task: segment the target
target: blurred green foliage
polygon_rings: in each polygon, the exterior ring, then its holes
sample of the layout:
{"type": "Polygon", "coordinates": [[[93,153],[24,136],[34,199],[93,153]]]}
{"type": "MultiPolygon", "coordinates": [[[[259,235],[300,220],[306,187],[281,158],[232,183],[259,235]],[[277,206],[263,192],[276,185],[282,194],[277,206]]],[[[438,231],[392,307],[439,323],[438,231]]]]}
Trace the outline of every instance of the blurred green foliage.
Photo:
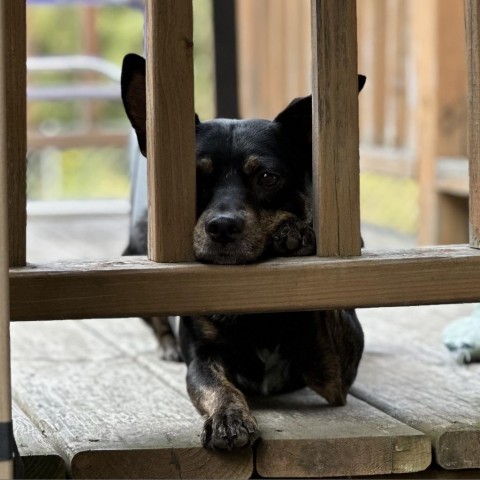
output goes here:
{"type": "Polygon", "coordinates": [[[419,186],[417,181],[411,178],[405,178],[369,172],[365,172],[360,175],[360,202],[362,221],[367,223],[414,236],[417,230],[417,222],[419,211],[418,199],[419,197],[419,186]]]}
{"type": "MultiPolygon", "coordinates": [[[[29,152],[28,193],[30,199],[96,198],[129,197],[129,162],[127,149],[111,148],[77,148],[73,145],[71,149],[61,151],[54,148],[29,152]]],[[[29,101],[28,116],[29,133],[46,133],[52,137],[52,147],[55,147],[55,134],[81,132],[86,123],[91,123],[90,127],[98,131],[123,131],[128,136],[130,127],[119,98],[118,101],[29,101]]],[[[85,43],[85,5],[28,6],[27,13],[29,56],[82,55],[85,43]]],[[[126,7],[107,6],[95,8],[95,36],[93,40],[99,56],[115,64],[119,67],[125,54],[131,52],[143,54],[144,16],[142,11],[126,7]]],[[[201,118],[212,118],[214,114],[212,14],[211,0],[194,0],[194,31],[195,107],[201,118]]],[[[29,74],[29,85],[41,86],[64,85],[83,83],[105,83],[105,79],[96,74],[87,74],[83,72],[37,72],[29,74]]]]}

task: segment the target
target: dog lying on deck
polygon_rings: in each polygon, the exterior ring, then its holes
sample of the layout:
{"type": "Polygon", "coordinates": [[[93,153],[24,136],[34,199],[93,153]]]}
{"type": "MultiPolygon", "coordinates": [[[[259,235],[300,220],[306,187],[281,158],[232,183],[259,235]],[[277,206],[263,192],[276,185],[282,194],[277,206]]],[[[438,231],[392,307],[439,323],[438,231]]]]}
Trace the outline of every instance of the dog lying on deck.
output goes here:
{"type": "MultiPolygon", "coordinates": [[[[206,417],[201,437],[202,445],[210,448],[231,449],[253,443],[259,436],[257,422],[250,412],[244,393],[265,395],[289,391],[307,386],[322,396],[332,405],[345,405],[348,389],[354,381],[363,349],[363,333],[354,310],[237,315],[185,316],[181,318],[178,336],[181,356],[188,366],[187,389],[193,403],[199,412],[206,417]]],[[[217,264],[245,264],[276,256],[314,254],[315,244],[311,212],[312,112],[311,96],[294,101],[273,120],[232,120],[218,119],[201,123],[196,116],[197,221],[193,234],[194,251],[198,261],[217,264]]],[[[141,57],[131,54],[125,57],[122,70],[122,97],[127,114],[136,132],[141,152],[146,156],[145,60],[141,57]]],[[[176,345],[169,326],[162,318],[150,319],[164,349],[165,357],[175,359],[177,355],[176,345]]],[[[125,254],[147,254],[146,217],[136,225],[125,254]]],[[[366,78],[359,76],[359,92],[366,78]]]]}

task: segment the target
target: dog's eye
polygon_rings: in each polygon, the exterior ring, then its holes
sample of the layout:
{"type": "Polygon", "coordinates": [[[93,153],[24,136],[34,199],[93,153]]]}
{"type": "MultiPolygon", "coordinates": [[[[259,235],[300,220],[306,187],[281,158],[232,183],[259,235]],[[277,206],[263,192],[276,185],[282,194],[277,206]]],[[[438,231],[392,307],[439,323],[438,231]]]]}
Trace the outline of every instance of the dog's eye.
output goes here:
{"type": "Polygon", "coordinates": [[[260,175],[259,180],[260,184],[265,187],[273,187],[277,183],[279,179],[279,175],[269,172],[264,172],[260,175]]]}

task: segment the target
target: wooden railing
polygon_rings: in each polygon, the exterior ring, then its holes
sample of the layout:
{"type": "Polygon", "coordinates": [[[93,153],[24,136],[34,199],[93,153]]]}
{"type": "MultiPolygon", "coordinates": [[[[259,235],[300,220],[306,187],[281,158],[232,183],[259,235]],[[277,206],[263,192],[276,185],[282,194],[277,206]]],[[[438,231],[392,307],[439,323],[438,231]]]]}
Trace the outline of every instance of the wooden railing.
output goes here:
{"type": "MultiPolygon", "coordinates": [[[[8,367],[8,320],[78,318],[163,314],[269,311],[476,301],[480,300],[480,203],[479,153],[480,77],[479,0],[466,0],[470,104],[470,216],[471,234],[469,246],[407,250],[392,254],[364,251],[360,256],[358,210],[358,125],[355,3],[348,0],[312,0],[314,128],[314,170],[321,175],[314,183],[316,209],[315,222],[319,256],[289,260],[280,259],[249,266],[213,266],[192,263],[191,235],[194,219],[194,133],[191,0],[149,0],[147,4],[148,98],[148,145],[150,188],[150,242],[149,259],[130,258],[101,263],[66,263],[25,266],[25,84],[23,76],[25,35],[24,10],[17,0],[3,0],[0,6],[1,35],[0,56],[0,152],[8,173],[9,219],[11,260],[10,281],[11,319],[7,313],[8,295],[6,281],[2,285],[0,334],[2,362],[0,423],[9,426],[8,367]],[[12,68],[19,72],[14,82],[8,79],[12,68]],[[8,105],[12,98],[17,99],[14,108],[8,105]],[[168,114],[168,123],[160,120],[168,114]]],[[[10,476],[9,462],[0,463],[0,477],[10,476]]],[[[3,265],[2,274],[6,276],[6,240],[1,247],[3,265]]],[[[6,228],[5,215],[1,216],[3,233],[6,228]]]]}

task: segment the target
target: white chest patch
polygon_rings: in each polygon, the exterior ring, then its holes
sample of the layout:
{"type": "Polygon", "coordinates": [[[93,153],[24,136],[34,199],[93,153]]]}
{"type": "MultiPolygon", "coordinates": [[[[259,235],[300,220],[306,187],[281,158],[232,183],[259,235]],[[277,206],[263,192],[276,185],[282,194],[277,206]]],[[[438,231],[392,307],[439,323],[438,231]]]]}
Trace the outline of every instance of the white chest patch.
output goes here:
{"type": "Polygon", "coordinates": [[[171,329],[174,336],[177,340],[177,342],[179,338],[180,322],[180,316],[169,316],[168,319],[170,326],[171,329]]]}

